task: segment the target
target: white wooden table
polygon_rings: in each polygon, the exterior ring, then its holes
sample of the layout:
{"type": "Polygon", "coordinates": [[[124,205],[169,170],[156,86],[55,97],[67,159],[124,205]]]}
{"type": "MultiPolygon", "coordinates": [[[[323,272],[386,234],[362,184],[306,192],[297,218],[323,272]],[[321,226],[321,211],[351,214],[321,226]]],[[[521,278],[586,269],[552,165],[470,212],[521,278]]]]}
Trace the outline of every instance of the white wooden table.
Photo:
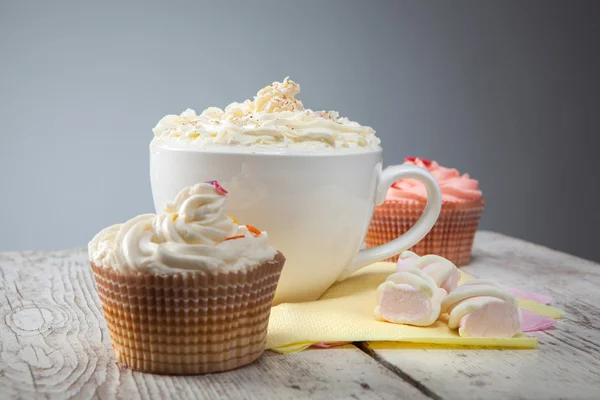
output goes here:
{"type": "Polygon", "coordinates": [[[106,327],[84,250],[10,252],[0,253],[0,398],[124,398],[130,400],[141,398],[183,398],[286,399],[309,398],[396,399],[400,398],[431,399],[461,399],[484,398],[518,399],[600,398],[600,265],[572,256],[495,233],[481,231],[477,237],[473,262],[464,271],[480,277],[495,279],[508,285],[552,295],[556,305],[568,313],[555,330],[535,334],[540,338],[540,350],[497,350],[449,349],[407,344],[395,349],[375,343],[358,343],[337,348],[310,350],[285,356],[269,352],[253,365],[230,372],[200,376],[173,377],[144,374],[120,368],[115,364],[106,327]]]}

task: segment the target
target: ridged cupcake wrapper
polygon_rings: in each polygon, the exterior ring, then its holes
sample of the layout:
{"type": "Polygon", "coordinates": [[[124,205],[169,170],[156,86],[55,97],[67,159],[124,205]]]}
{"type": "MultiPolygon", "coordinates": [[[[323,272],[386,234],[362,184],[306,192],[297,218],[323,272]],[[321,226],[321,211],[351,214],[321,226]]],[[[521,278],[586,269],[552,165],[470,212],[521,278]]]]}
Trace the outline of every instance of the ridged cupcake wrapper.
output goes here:
{"type": "Polygon", "coordinates": [[[213,274],[198,272],[185,274],[161,275],[146,273],[122,273],[111,268],[104,268],[91,264],[117,362],[132,369],[146,372],[164,374],[197,374],[230,370],[252,362],[264,352],[271,305],[285,259],[280,252],[273,259],[245,271],[213,274]]]}
{"type": "MultiPolygon", "coordinates": [[[[433,228],[423,239],[409,250],[421,255],[435,254],[448,259],[458,266],[467,265],[470,261],[474,238],[485,204],[483,199],[479,201],[465,204],[444,204],[439,217],[433,228]]],[[[365,241],[366,247],[371,248],[388,242],[402,235],[415,224],[422,213],[425,205],[420,203],[408,203],[393,201],[386,201],[383,205],[376,207],[365,241]]],[[[394,262],[398,261],[398,255],[385,260],[394,262]]]]}

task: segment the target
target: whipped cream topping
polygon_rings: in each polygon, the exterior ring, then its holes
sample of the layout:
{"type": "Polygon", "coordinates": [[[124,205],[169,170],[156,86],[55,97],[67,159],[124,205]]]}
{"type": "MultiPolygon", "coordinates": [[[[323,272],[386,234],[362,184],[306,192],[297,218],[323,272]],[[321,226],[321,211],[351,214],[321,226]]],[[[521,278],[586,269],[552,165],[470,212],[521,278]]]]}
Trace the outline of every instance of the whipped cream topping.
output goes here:
{"type": "Polygon", "coordinates": [[[389,322],[407,324],[418,326],[428,326],[434,323],[440,315],[441,303],[447,292],[439,287],[435,280],[420,268],[408,268],[400,272],[397,272],[389,276],[386,281],[378,287],[379,302],[374,311],[376,317],[389,322]]]}
{"type": "MultiPolygon", "coordinates": [[[[482,192],[479,189],[478,181],[473,179],[467,174],[461,175],[458,170],[444,167],[440,165],[436,162],[425,159],[412,157],[407,157],[404,164],[415,165],[428,170],[434,176],[440,187],[442,195],[442,201],[448,203],[463,203],[480,200],[482,196],[482,192]]],[[[386,196],[386,200],[425,202],[427,201],[427,193],[425,187],[422,182],[412,179],[406,179],[395,182],[389,189],[386,196]]]]}
{"type": "Polygon", "coordinates": [[[443,289],[447,292],[453,291],[457,286],[460,279],[460,273],[455,265],[445,258],[435,255],[426,255],[421,257],[411,251],[403,251],[399,257],[396,268],[397,272],[405,271],[411,268],[416,268],[422,270],[433,279],[437,286],[443,289]]]}
{"type": "Polygon", "coordinates": [[[455,289],[443,300],[441,312],[449,314],[448,326],[452,329],[458,329],[461,337],[511,337],[521,332],[522,317],[516,296],[503,286],[491,280],[477,279],[466,283],[455,289]]]}
{"type": "Polygon", "coordinates": [[[241,103],[232,103],[223,110],[216,107],[208,107],[199,116],[193,109],[188,109],[179,115],[168,115],[161,119],[153,130],[154,136],[152,144],[172,147],[203,148],[214,150],[236,148],[272,150],[292,149],[300,151],[355,150],[379,149],[380,141],[371,127],[361,125],[346,118],[340,118],[336,111],[314,111],[304,108],[302,102],[295,97],[300,91],[300,86],[286,77],[283,82],[275,82],[259,91],[253,101],[247,100],[241,103]]]}
{"type": "Polygon", "coordinates": [[[226,191],[216,182],[199,184],[183,189],[176,197],[173,203],[168,203],[159,215],[151,214],[140,215],[124,223],[111,226],[98,233],[88,245],[89,258],[94,265],[116,269],[123,272],[142,271],[165,274],[197,271],[216,272],[237,271],[252,267],[273,258],[277,252],[269,246],[267,234],[247,226],[239,226],[225,213],[226,191]]]}

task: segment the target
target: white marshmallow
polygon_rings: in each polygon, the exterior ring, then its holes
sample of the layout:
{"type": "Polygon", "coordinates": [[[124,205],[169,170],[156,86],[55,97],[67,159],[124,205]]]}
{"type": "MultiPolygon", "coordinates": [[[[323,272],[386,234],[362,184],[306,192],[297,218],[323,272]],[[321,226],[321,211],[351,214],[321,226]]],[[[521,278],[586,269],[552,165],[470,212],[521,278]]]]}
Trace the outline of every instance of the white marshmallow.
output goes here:
{"type": "Polygon", "coordinates": [[[441,307],[441,312],[450,314],[448,323],[450,328],[459,330],[459,335],[465,337],[511,337],[521,332],[522,317],[516,297],[500,284],[489,280],[475,280],[466,283],[452,291],[443,301],[441,307]]]}
{"type": "Polygon", "coordinates": [[[447,293],[444,289],[440,289],[432,278],[424,272],[416,268],[411,268],[404,271],[392,274],[378,289],[379,299],[379,304],[374,311],[376,317],[389,322],[406,324],[418,326],[427,326],[433,324],[438,318],[440,314],[441,302],[447,293]]]}

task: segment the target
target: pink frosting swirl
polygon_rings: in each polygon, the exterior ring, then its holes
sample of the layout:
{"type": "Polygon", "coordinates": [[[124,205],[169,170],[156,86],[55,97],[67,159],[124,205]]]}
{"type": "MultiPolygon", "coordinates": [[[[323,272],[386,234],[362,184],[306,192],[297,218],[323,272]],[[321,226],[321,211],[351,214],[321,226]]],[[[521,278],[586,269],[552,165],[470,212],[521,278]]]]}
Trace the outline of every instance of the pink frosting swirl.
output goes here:
{"type": "MultiPolygon", "coordinates": [[[[478,181],[470,178],[468,174],[461,175],[456,169],[452,169],[441,166],[436,162],[421,158],[407,157],[405,160],[405,164],[415,165],[427,169],[434,177],[438,183],[441,189],[443,202],[458,203],[464,203],[480,199],[482,194],[478,187],[478,181]]],[[[425,186],[421,182],[411,179],[404,179],[396,182],[391,186],[386,195],[386,200],[425,202],[427,198],[425,186]]]]}

